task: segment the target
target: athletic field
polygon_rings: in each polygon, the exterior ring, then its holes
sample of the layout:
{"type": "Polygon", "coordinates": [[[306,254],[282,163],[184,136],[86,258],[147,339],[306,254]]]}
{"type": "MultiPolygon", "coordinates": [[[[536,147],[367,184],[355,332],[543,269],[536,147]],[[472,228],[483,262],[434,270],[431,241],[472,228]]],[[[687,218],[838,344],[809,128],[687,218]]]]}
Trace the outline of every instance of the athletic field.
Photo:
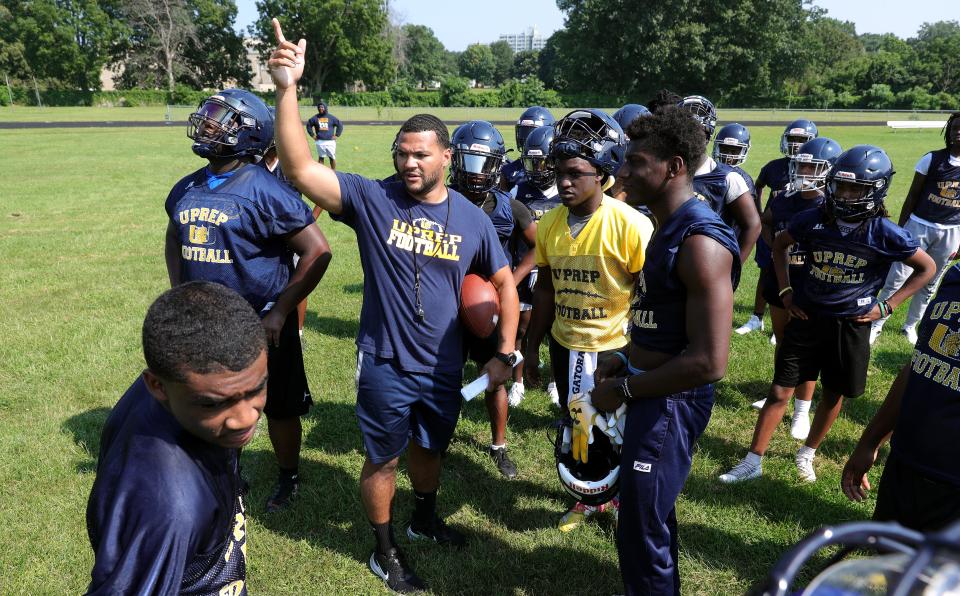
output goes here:
{"type": "MultiPolygon", "coordinates": [[[[94,476],[100,429],[109,410],[143,368],[139,336],[145,309],[167,285],[162,250],[165,226],[164,199],[172,184],[204,162],[192,155],[184,126],[166,128],[1,130],[0,191],[0,338],[0,594],[81,593],[93,562],[85,531],[85,504],[94,476]]],[[[874,349],[866,396],[848,403],[815,460],[819,481],[809,486],[797,481],[792,458],[798,446],[784,424],[771,445],[761,480],[728,487],[715,479],[745,454],[757,414],[748,404],[765,395],[772,375],[773,349],[764,333],[733,338],[728,376],[719,384],[713,418],[700,443],[693,470],[678,504],[684,593],[740,594],[763,575],[785,549],[817,526],[869,517],[874,503],[849,504],[839,490],[840,469],[899,368],[909,357],[909,344],[897,333],[906,308],[901,308],[874,349]]],[[[244,472],[253,485],[248,500],[248,580],[253,594],[378,594],[386,591],[365,565],[374,540],[359,502],[358,480],[363,454],[353,410],[354,345],[363,282],[353,231],[324,215],[320,223],[334,251],[333,263],[309,301],[305,361],[316,405],[305,421],[301,495],[291,511],[266,516],[261,509],[275,475],[275,462],[264,427],[243,455],[244,472]]],[[[398,539],[414,567],[437,594],[611,594],[621,592],[612,519],[605,516],[563,535],[554,526],[569,502],[556,480],[549,427],[557,415],[543,392],[528,389],[526,400],[511,413],[507,440],[521,473],[516,481],[502,481],[485,451],[491,437],[483,403],[467,403],[445,464],[439,511],[470,537],[468,548],[458,552],[398,539]]],[[[943,144],[938,130],[893,132],[883,127],[831,127],[825,122],[820,131],[846,147],[866,141],[886,148],[898,168],[888,205],[896,216],[919,155],[943,144]]],[[[379,178],[392,172],[388,154],[394,127],[347,127],[337,149],[340,169],[379,178]]],[[[745,168],[753,175],[777,153],[781,127],[753,128],[753,148],[745,168]]],[[[743,323],[751,312],[758,269],[749,262],[737,294],[735,325],[743,323]]],[[[401,536],[412,507],[410,483],[401,475],[394,516],[401,536]]],[[[65,119],[95,120],[92,108],[65,119]]],[[[513,129],[502,129],[511,144],[513,129]]],[[[0,121],[12,116],[4,107],[0,121]]]]}

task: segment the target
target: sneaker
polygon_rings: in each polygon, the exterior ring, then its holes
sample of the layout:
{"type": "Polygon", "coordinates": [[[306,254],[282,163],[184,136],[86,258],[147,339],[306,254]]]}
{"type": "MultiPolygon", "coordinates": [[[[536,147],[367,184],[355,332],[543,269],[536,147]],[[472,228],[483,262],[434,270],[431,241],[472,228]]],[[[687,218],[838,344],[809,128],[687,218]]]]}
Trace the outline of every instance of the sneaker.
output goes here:
{"type": "Polygon", "coordinates": [[[724,483],[730,484],[752,479],[759,478],[762,474],[762,465],[749,462],[746,457],[728,472],[719,476],[719,480],[724,483]]]}
{"type": "Polygon", "coordinates": [[[591,506],[578,502],[568,510],[561,518],[558,524],[559,531],[568,532],[574,529],[593,515],[604,510],[604,506],[591,506]]]}
{"type": "Polygon", "coordinates": [[[551,381],[547,387],[547,392],[553,405],[559,407],[560,405],[560,400],[558,390],[555,382],[551,381]]]}
{"type": "Polygon", "coordinates": [[[764,406],[766,402],[766,398],[752,402],[751,407],[757,410],[761,410],[764,406]]]}
{"type": "Polygon", "coordinates": [[[918,339],[918,335],[915,326],[906,326],[902,328],[902,332],[906,337],[909,343],[913,345],[917,343],[918,339]]]}
{"type": "Polygon", "coordinates": [[[266,513],[273,513],[288,508],[295,499],[298,493],[299,485],[299,477],[295,476],[288,478],[280,478],[266,502],[265,509],[266,513]]]}
{"type": "Polygon", "coordinates": [[[503,448],[495,449],[491,447],[489,453],[501,475],[508,479],[514,479],[517,475],[517,470],[516,466],[509,457],[507,449],[503,448]]]}
{"type": "Polygon", "coordinates": [[[524,398],[525,391],[524,384],[520,382],[514,382],[508,394],[508,402],[509,406],[514,407],[518,406],[524,398]]]}
{"type": "Polygon", "coordinates": [[[885,319],[879,319],[872,322],[871,327],[869,339],[869,344],[872,345],[875,343],[881,333],[883,326],[885,322],[885,319]]]}
{"type": "Polygon", "coordinates": [[[754,331],[761,331],[764,329],[763,320],[754,314],[750,316],[747,322],[735,330],[736,335],[744,335],[754,331]]]}
{"type": "Polygon", "coordinates": [[[777,344],[776,336],[775,335],[771,335],[769,341],[769,342],[771,345],[776,346],[777,344]]]}
{"type": "Polygon", "coordinates": [[[813,461],[814,457],[811,455],[804,455],[798,452],[795,458],[795,462],[800,479],[804,482],[812,483],[816,481],[816,475],[813,466],[813,461]]]}
{"type": "Polygon", "coordinates": [[[805,412],[802,413],[795,411],[791,423],[790,433],[793,438],[799,440],[805,440],[809,434],[810,428],[810,424],[809,413],[805,412]]]}
{"type": "Polygon", "coordinates": [[[419,592],[426,589],[426,585],[409,567],[401,553],[393,547],[387,555],[380,554],[375,550],[369,558],[368,565],[371,571],[383,580],[392,592],[401,594],[419,592]]]}
{"type": "Polygon", "coordinates": [[[433,517],[428,523],[422,524],[413,519],[408,526],[406,532],[409,540],[430,540],[442,545],[448,545],[456,547],[462,547],[466,545],[466,539],[463,534],[449,526],[440,518],[435,513],[433,517]]]}

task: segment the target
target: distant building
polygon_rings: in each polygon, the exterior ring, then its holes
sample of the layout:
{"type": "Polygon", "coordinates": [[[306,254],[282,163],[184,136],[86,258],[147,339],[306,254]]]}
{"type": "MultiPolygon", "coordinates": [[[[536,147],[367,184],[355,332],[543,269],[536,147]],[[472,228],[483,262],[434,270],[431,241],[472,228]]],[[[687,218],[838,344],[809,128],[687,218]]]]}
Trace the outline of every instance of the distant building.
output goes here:
{"type": "Polygon", "coordinates": [[[246,56],[253,76],[252,77],[250,87],[255,90],[263,92],[268,92],[275,91],[275,87],[270,76],[268,67],[265,62],[261,61],[256,40],[252,38],[244,38],[243,42],[246,52],[246,56]]]}
{"type": "Polygon", "coordinates": [[[539,32],[535,24],[525,32],[517,34],[502,34],[498,37],[500,41],[506,41],[511,47],[515,53],[523,51],[533,50],[538,51],[543,49],[546,40],[539,32]]]}

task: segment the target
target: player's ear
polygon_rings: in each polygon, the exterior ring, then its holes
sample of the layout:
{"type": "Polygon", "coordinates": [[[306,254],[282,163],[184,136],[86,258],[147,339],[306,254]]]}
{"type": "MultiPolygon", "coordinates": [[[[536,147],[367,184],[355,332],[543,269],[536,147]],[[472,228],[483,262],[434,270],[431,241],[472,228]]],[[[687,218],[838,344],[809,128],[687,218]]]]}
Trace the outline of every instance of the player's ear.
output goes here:
{"type": "Polygon", "coordinates": [[[670,178],[678,177],[685,171],[685,164],[683,158],[680,156],[673,156],[668,162],[668,173],[670,178]]]}
{"type": "Polygon", "coordinates": [[[151,395],[161,403],[165,403],[169,401],[163,381],[158,376],[148,369],[145,369],[142,374],[146,386],[151,395]]]}

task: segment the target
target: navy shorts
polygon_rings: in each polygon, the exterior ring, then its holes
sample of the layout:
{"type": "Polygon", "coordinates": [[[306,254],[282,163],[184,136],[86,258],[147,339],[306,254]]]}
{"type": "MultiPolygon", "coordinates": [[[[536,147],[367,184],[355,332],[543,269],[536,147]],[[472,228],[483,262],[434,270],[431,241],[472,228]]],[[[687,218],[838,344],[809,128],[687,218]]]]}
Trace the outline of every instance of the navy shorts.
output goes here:
{"type": "Polygon", "coordinates": [[[359,352],[356,374],[357,394],[356,413],[367,455],[371,462],[378,464],[392,460],[405,450],[411,438],[424,448],[438,452],[446,449],[453,435],[459,416],[462,400],[460,393],[463,372],[414,373],[401,370],[393,360],[377,357],[370,353],[359,352]]]}

